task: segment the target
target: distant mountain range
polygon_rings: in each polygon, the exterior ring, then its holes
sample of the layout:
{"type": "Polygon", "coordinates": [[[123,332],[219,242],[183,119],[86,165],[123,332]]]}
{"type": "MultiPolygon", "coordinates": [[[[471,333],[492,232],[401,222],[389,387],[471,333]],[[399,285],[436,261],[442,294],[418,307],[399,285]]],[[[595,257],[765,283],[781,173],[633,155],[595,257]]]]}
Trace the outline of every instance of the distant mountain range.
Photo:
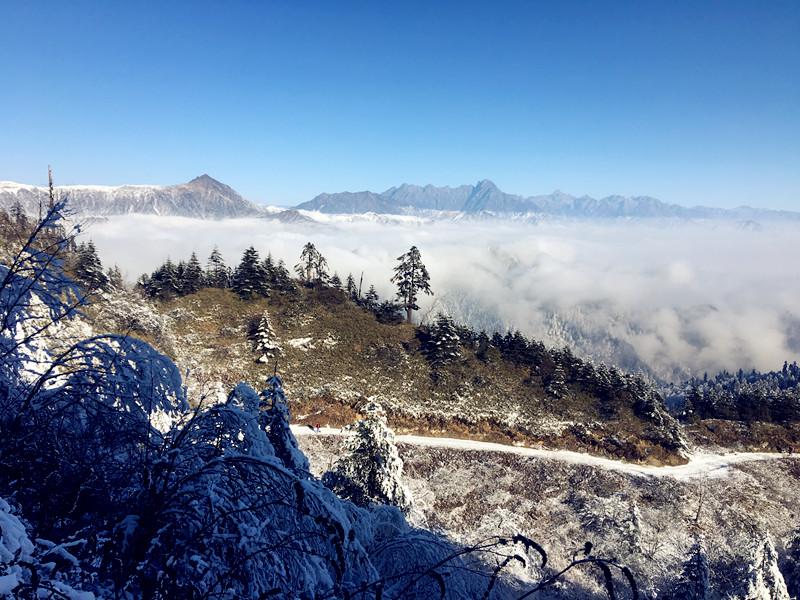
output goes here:
{"type": "Polygon", "coordinates": [[[321,194],[310,201],[301,204],[294,208],[336,214],[354,214],[372,212],[383,214],[418,214],[422,211],[446,211],[474,215],[533,215],[603,219],[632,218],[717,219],[741,221],[770,220],[800,220],[800,212],[780,211],[742,207],[728,209],[705,207],[687,207],[662,202],[649,196],[626,197],[613,195],[599,200],[587,196],[577,197],[557,191],[549,195],[525,197],[504,193],[490,180],[483,180],[474,185],[464,185],[454,188],[449,187],[419,186],[406,184],[378,193],[368,191],[352,193],[321,194]]]}
{"type": "MultiPolygon", "coordinates": [[[[78,215],[96,217],[134,213],[189,217],[203,219],[237,218],[263,215],[266,210],[243,198],[231,188],[203,174],[187,183],[169,186],[127,185],[117,187],[103,186],[59,186],[55,188],[58,197],[67,196],[70,209],[78,215]]],[[[8,210],[17,202],[28,214],[37,214],[41,202],[46,208],[49,196],[49,189],[10,182],[0,182],[0,205],[8,210]]]]}
{"type": "MultiPolygon", "coordinates": [[[[779,220],[800,221],[800,212],[771,210],[746,207],[727,209],[697,206],[689,207],[666,203],[647,196],[628,197],[610,196],[599,200],[587,196],[577,197],[558,191],[548,195],[526,197],[505,193],[489,180],[453,188],[404,184],[379,193],[368,191],[358,192],[324,193],[289,210],[262,207],[247,200],[232,189],[207,175],[202,175],[187,183],[168,186],[137,185],[111,186],[60,186],[55,189],[59,196],[68,195],[70,209],[81,216],[100,217],[135,213],[210,219],[264,217],[289,222],[311,220],[305,211],[345,215],[413,215],[431,218],[536,220],[549,217],[565,217],[589,219],[609,219],[632,218],[709,219],[739,221],[756,228],[759,220],[779,220]]],[[[0,205],[8,210],[18,202],[28,214],[37,214],[41,202],[46,207],[48,196],[47,188],[0,181],[0,205]]]]}

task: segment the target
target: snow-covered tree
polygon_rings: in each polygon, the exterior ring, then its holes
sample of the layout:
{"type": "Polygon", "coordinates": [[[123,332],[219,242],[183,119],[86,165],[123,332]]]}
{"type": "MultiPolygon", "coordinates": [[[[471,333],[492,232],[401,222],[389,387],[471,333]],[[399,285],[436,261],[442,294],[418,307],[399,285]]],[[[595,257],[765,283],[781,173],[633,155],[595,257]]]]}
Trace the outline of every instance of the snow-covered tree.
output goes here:
{"type": "Polygon", "coordinates": [[[309,478],[310,466],[307,458],[299,448],[297,441],[290,427],[290,414],[281,379],[274,375],[267,382],[268,387],[260,393],[262,404],[266,411],[262,418],[268,436],[276,454],[287,468],[291,469],[298,477],[309,478]]]}
{"type": "Polygon", "coordinates": [[[123,289],[124,285],[122,273],[118,265],[115,264],[114,266],[107,269],[106,275],[107,275],[110,287],[113,290],[119,290],[123,289]]]}
{"type": "Polygon", "coordinates": [[[154,271],[149,278],[146,277],[139,280],[148,296],[162,300],[173,298],[180,295],[180,284],[177,266],[173,263],[171,259],[167,258],[166,262],[154,271]]]}
{"type": "Polygon", "coordinates": [[[397,506],[405,511],[411,507],[411,494],[402,482],[402,471],[403,465],[394,442],[394,433],[388,426],[384,410],[376,401],[370,401],[364,408],[365,417],[345,428],[350,434],[344,444],[345,452],[334,465],[332,469],[323,476],[323,483],[341,496],[360,506],[368,506],[378,504],[387,504],[397,506]]]}
{"type": "Polygon", "coordinates": [[[430,327],[429,334],[429,338],[426,344],[426,354],[433,370],[437,372],[443,369],[448,365],[459,358],[461,354],[461,345],[455,324],[449,316],[440,312],[437,316],[434,324],[430,327]]]}
{"type": "Polygon", "coordinates": [[[785,561],[781,568],[788,591],[792,597],[796,597],[800,596],[800,530],[796,530],[790,541],[787,545],[787,549],[785,561]]]}
{"type": "Polygon", "coordinates": [[[566,376],[563,368],[560,363],[556,363],[554,370],[547,383],[546,390],[549,395],[556,399],[565,397],[570,392],[566,384],[566,376]]]}
{"type": "Polygon", "coordinates": [[[668,597],[669,600],[706,600],[709,595],[709,570],[706,546],[703,536],[699,536],[689,550],[689,557],[683,564],[682,572],[671,593],[668,597]]]}
{"type": "Polygon", "coordinates": [[[764,535],[757,539],[750,550],[750,554],[744,574],[741,595],[742,600],[791,600],[782,575],[777,564],[778,556],[770,536],[764,535]]]}
{"type": "Polygon", "coordinates": [[[426,267],[422,262],[419,251],[416,246],[412,246],[408,252],[397,258],[400,264],[395,267],[395,275],[391,278],[392,282],[397,284],[398,288],[397,296],[406,312],[406,319],[410,324],[412,312],[419,309],[417,302],[418,293],[432,294],[429,283],[429,275],[426,267]]]}
{"type": "Polygon", "coordinates": [[[259,355],[255,362],[267,364],[268,360],[276,357],[280,351],[280,346],[272,326],[268,311],[265,311],[252,338],[254,351],[259,355]]]}
{"type": "Polygon", "coordinates": [[[108,276],[104,273],[102,264],[92,240],[79,244],[77,251],[77,257],[74,268],[75,274],[75,279],[85,287],[88,291],[107,291],[109,287],[109,281],[108,276]]]}

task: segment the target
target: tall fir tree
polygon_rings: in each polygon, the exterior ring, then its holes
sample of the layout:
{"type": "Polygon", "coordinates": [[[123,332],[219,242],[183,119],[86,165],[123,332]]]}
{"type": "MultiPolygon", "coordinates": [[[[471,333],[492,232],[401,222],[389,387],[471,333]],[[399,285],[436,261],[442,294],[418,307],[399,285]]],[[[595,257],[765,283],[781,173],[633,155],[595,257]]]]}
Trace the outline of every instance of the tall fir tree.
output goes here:
{"type": "Polygon", "coordinates": [[[187,295],[195,293],[204,288],[206,284],[205,279],[205,275],[202,267],[195,252],[192,252],[189,261],[185,264],[180,282],[181,295],[187,295]]]}
{"type": "Polygon", "coordinates": [[[422,262],[419,251],[416,246],[412,246],[408,252],[397,258],[400,264],[395,267],[395,275],[391,278],[392,282],[397,284],[398,288],[397,296],[406,312],[406,319],[409,324],[412,320],[412,312],[419,309],[417,302],[418,293],[433,295],[429,283],[429,275],[426,267],[422,262]]]}
{"type": "Polygon", "coordinates": [[[225,289],[230,286],[230,273],[218,248],[215,246],[208,260],[206,271],[207,286],[225,289]]]}
{"type": "Polygon", "coordinates": [[[313,288],[318,284],[326,282],[328,277],[327,272],[328,268],[327,261],[319,251],[315,247],[313,243],[308,242],[304,247],[301,253],[300,262],[295,266],[295,270],[298,275],[305,283],[313,288]]]}

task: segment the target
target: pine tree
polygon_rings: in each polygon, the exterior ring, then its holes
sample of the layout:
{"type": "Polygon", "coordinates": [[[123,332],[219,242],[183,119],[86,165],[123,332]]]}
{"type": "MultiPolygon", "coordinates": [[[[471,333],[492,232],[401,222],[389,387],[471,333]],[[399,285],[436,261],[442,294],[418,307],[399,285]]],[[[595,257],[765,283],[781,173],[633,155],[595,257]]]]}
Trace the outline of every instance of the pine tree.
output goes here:
{"type": "Polygon", "coordinates": [[[230,277],[229,270],[226,265],[218,248],[215,246],[208,260],[206,274],[206,281],[208,286],[226,289],[230,284],[230,277]]]}
{"type": "Polygon", "coordinates": [[[253,349],[259,356],[255,361],[266,364],[269,360],[278,356],[280,349],[277,338],[272,326],[268,311],[265,311],[263,315],[256,331],[252,337],[253,341],[253,349]]]}
{"type": "Polygon", "coordinates": [[[358,300],[358,292],[356,284],[352,273],[349,273],[346,280],[345,288],[351,300],[358,300]]]}
{"type": "Polygon", "coordinates": [[[122,274],[119,266],[115,264],[115,265],[107,270],[107,275],[109,282],[109,284],[112,289],[121,290],[124,286],[122,274]]]}
{"type": "Polygon", "coordinates": [[[557,399],[565,397],[569,394],[569,390],[566,384],[566,377],[565,372],[560,362],[555,365],[554,370],[548,381],[546,388],[546,392],[552,397],[557,399]]]}
{"type": "Polygon", "coordinates": [[[154,271],[145,284],[145,292],[151,297],[163,300],[171,299],[178,295],[180,290],[179,288],[178,271],[176,266],[169,257],[164,264],[154,271]]]}
{"type": "Polygon", "coordinates": [[[345,443],[346,452],[323,477],[322,482],[341,497],[361,506],[368,506],[372,504],[388,504],[397,506],[406,512],[411,507],[411,494],[401,481],[403,464],[394,442],[394,432],[388,427],[384,410],[377,402],[371,401],[363,409],[366,417],[345,428],[350,434],[345,443]]]}
{"type": "Polygon", "coordinates": [[[412,246],[408,252],[398,257],[399,265],[394,268],[395,274],[390,280],[398,286],[397,296],[406,312],[406,320],[410,324],[412,312],[419,309],[417,302],[417,295],[421,292],[433,296],[429,283],[429,275],[425,266],[422,262],[419,251],[416,246],[412,246]]]}
{"type": "Polygon", "coordinates": [[[364,303],[367,307],[371,309],[378,305],[379,300],[379,296],[374,286],[375,285],[371,285],[364,297],[364,303]]]}
{"type": "Polygon", "coordinates": [[[268,286],[258,252],[252,245],[244,253],[240,263],[237,267],[234,273],[231,288],[241,299],[248,300],[252,299],[258,296],[269,296],[268,286]]]}
{"type": "Polygon", "coordinates": [[[668,597],[669,600],[707,600],[709,593],[709,570],[707,554],[704,538],[699,536],[689,551],[689,557],[683,564],[682,572],[672,592],[668,597]]]}
{"type": "Polygon", "coordinates": [[[459,358],[461,354],[461,345],[456,326],[450,317],[442,313],[438,313],[435,324],[430,328],[429,339],[426,345],[426,354],[432,368],[435,372],[439,372],[451,363],[459,358]]]}
{"type": "Polygon", "coordinates": [[[310,478],[310,466],[307,458],[304,453],[300,450],[296,439],[290,428],[290,414],[281,379],[277,376],[273,376],[267,382],[268,387],[261,394],[262,403],[267,409],[263,419],[269,440],[273,447],[275,454],[283,463],[287,467],[300,477],[306,479],[310,478]]]}
{"type": "Polygon", "coordinates": [[[296,291],[296,285],[292,279],[290,274],[283,259],[280,259],[275,267],[274,282],[273,286],[281,292],[291,292],[296,291]]]}
{"type": "Polygon", "coordinates": [[[340,278],[338,275],[338,273],[334,272],[334,275],[330,278],[329,283],[330,287],[334,288],[335,289],[342,289],[342,283],[340,278]]]}
{"type": "Polygon", "coordinates": [[[704,404],[702,396],[697,386],[693,386],[689,394],[686,398],[685,404],[680,416],[682,421],[693,423],[699,422],[703,417],[702,412],[703,404],[704,404]]]}
{"type": "Polygon", "coordinates": [[[324,283],[327,279],[327,261],[310,241],[304,247],[300,258],[300,262],[295,266],[295,270],[300,278],[313,288],[320,283],[324,283]]]}
{"type": "Polygon", "coordinates": [[[181,291],[181,295],[187,295],[195,293],[204,288],[206,284],[202,267],[195,252],[192,252],[190,259],[185,265],[183,271],[180,284],[181,291]]]}
{"type": "Polygon", "coordinates": [[[744,574],[743,591],[743,598],[750,600],[791,600],[782,575],[777,564],[778,556],[770,536],[765,534],[759,538],[751,548],[751,557],[744,574]]]}
{"type": "Polygon", "coordinates": [[[86,290],[93,291],[107,291],[109,288],[109,281],[108,276],[104,273],[101,261],[92,240],[82,243],[78,247],[75,268],[75,278],[86,290]]]}

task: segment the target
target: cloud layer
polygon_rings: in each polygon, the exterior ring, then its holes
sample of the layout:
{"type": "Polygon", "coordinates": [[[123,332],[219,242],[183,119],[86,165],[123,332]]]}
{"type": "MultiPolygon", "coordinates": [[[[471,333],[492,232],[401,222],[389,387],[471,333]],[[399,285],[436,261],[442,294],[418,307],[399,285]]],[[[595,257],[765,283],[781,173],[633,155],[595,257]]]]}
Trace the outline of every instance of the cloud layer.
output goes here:
{"type": "Polygon", "coordinates": [[[91,226],[90,233],[106,266],[117,263],[130,281],[160,265],[168,256],[174,260],[185,259],[195,250],[203,263],[217,244],[228,264],[234,267],[249,244],[293,268],[305,243],[311,240],[343,280],[349,272],[358,280],[363,271],[365,289],[373,283],[383,298],[394,297],[395,290],[389,281],[397,257],[416,244],[430,272],[435,298],[425,298],[421,315],[441,309],[474,326],[503,331],[514,328],[552,345],[570,344],[581,354],[630,369],[643,368],[662,377],[673,378],[680,374],[756,368],[760,370],[780,369],[784,360],[800,360],[800,265],[792,258],[800,255],[800,225],[772,223],[757,227],[728,223],[597,224],[570,222],[527,224],[450,221],[396,220],[385,222],[329,218],[319,223],[288,224],[265,220],[198,221],[189,219],[129,215],[91,226]]]}

